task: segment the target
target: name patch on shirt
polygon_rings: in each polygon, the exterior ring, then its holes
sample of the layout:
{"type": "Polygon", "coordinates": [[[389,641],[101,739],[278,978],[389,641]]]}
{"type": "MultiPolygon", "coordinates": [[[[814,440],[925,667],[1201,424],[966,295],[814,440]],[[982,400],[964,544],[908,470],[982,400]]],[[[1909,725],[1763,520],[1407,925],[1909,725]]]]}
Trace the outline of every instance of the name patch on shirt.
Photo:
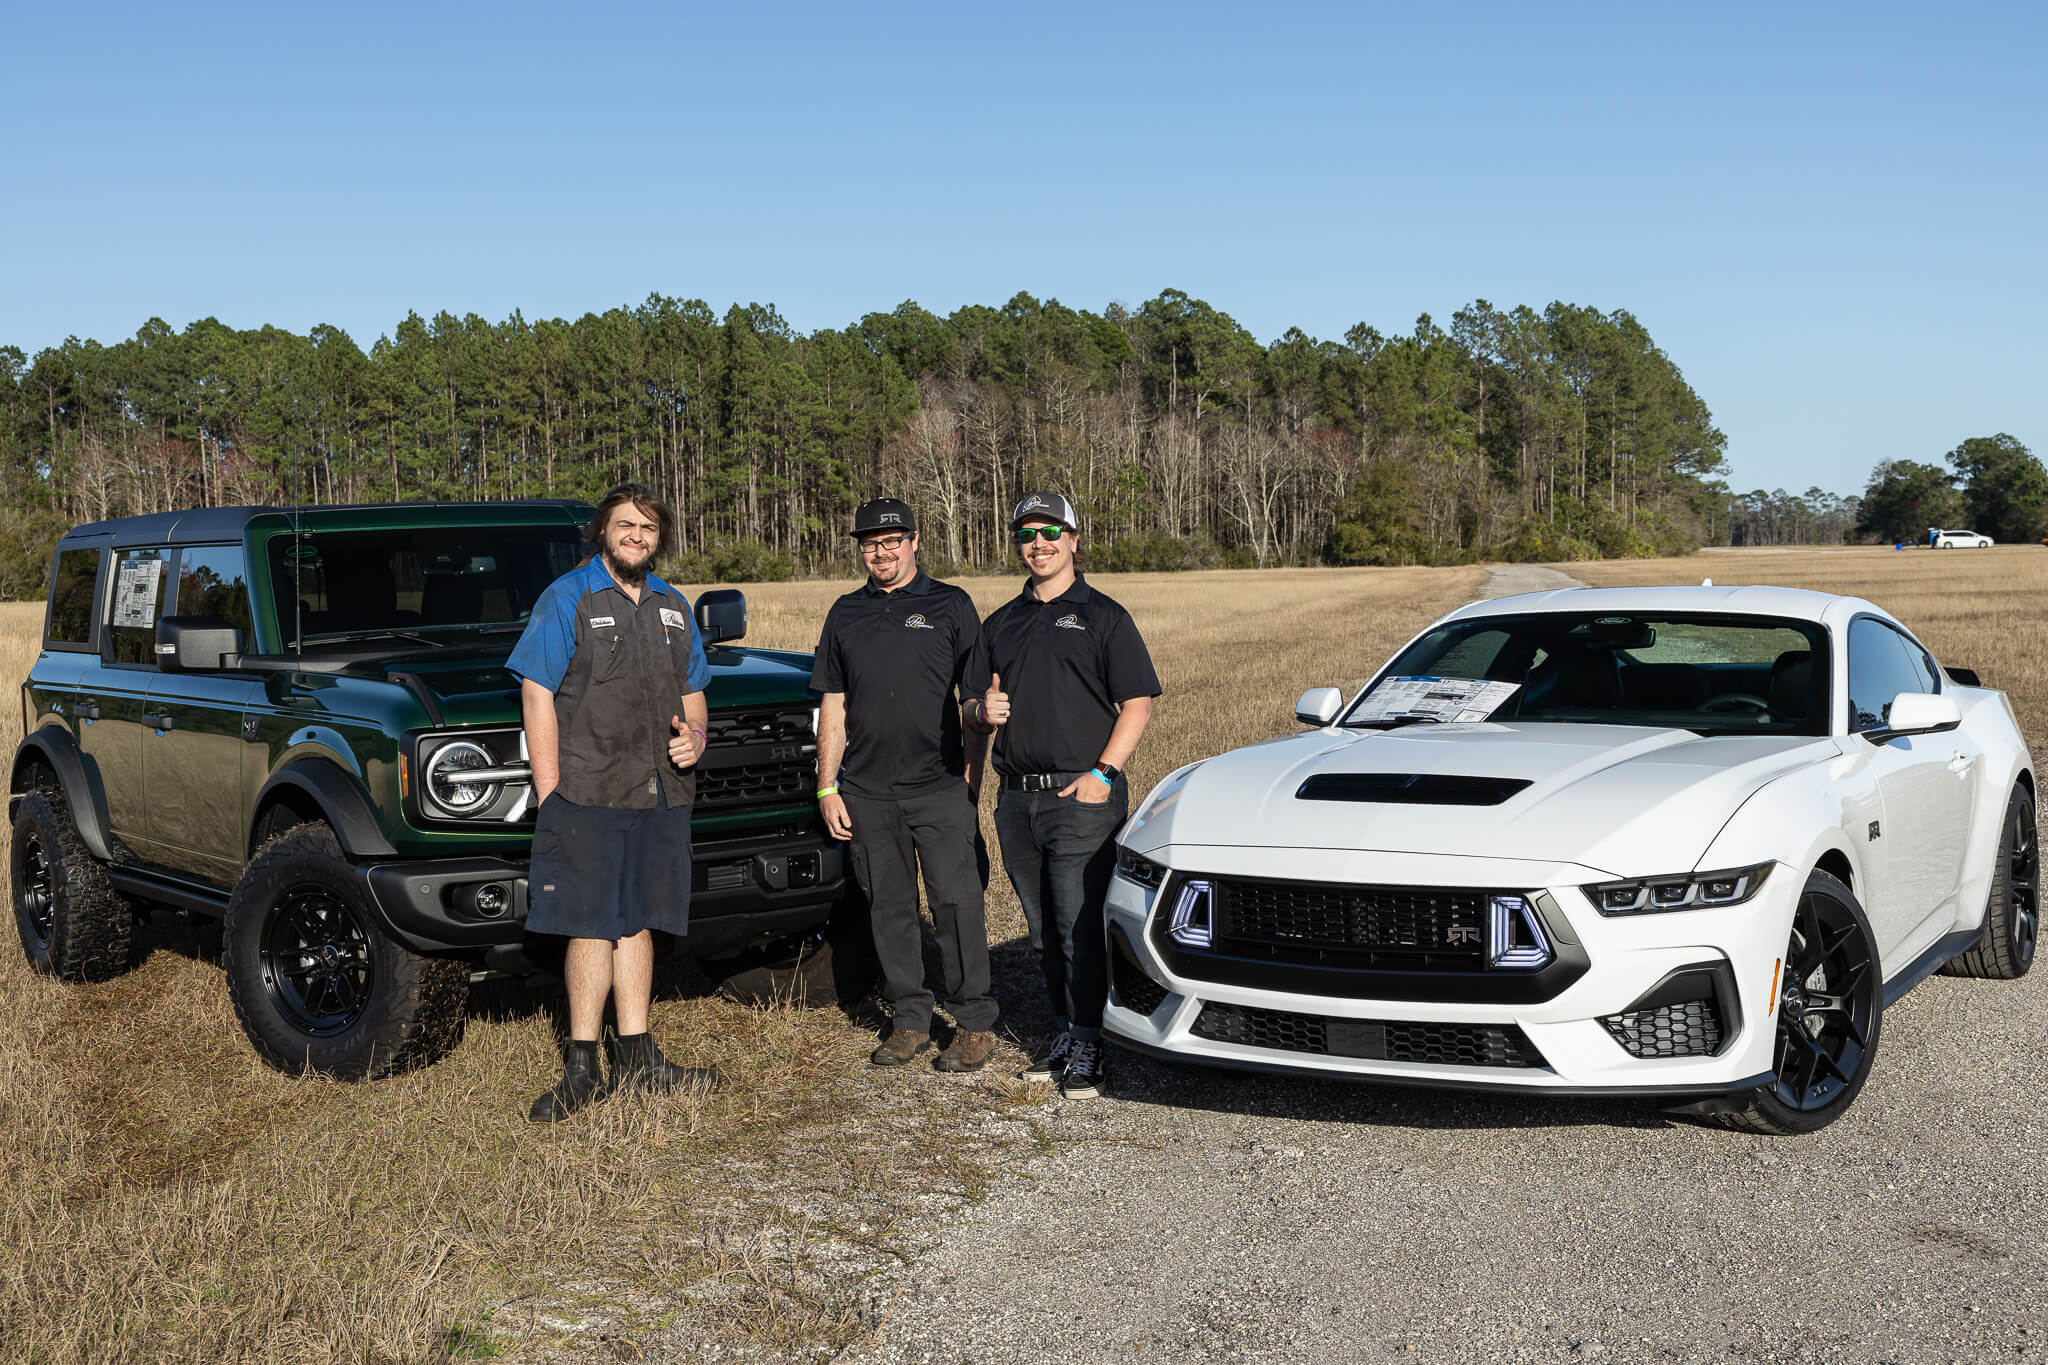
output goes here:
{"type": "Polygon", "coordinates": [[[611,627],[615,625],[615,618],[610,616],[588,618],[589,625],[593,628],[611,627]]]}
{"type": "Polygon", "coordinates": [[[681,628],[685,627],[687,623],[683,613],[678,610],[670,608],[660,608],[660,617],[665,627],[681,628]]]}

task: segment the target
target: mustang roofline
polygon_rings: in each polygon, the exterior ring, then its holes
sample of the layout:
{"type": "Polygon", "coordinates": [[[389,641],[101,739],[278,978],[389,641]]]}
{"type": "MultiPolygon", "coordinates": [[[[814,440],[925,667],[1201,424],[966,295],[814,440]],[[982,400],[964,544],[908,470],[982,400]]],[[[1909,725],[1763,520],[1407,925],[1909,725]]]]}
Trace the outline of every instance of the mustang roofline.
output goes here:
{"type": "Polygon", "coordinates": [[[1891,619],[1891,614],[1865,600],[1809,590],[1769,586],[1738,585],[1725,587],[1679,586],[1557,589],[1475,602],[1446,615],[1445,621],[1497,615],[1573,611],[1631,610],[1673,612],[1711,612],[1779,617],[1817,622],[1833,619],[1843,612],[1872,612],[1891,619]]]}

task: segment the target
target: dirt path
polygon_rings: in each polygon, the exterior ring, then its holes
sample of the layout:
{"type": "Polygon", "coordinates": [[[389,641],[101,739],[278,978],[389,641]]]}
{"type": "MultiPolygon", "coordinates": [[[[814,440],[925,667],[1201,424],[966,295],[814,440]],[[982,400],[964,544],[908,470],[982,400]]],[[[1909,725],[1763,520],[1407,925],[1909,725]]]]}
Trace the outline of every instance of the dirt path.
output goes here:
{"type": "Polygon", "coordinates": [[[1585,587],[1589,585],[1567,573],[1547,566],[1528,564],[1489,565],[1489,578],[1482,596],[1489,599],[1521,594],[1567,588],[1585,587]]]}

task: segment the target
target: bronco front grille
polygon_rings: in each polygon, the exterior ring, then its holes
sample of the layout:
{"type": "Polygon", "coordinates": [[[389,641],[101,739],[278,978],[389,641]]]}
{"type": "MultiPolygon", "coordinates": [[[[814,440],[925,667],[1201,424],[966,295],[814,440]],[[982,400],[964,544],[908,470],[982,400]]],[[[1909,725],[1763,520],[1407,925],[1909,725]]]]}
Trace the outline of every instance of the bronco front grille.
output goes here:
{"type": "Polygon", "coordinates": [[[1368,1020],[1320,1016],[1210,1002],[1204,1005],[1191,1031],[1197,1037],[1244,1046],[1302,1053],[1391,1061],[1481,1067],[1526,1068],[1546,1066],[1545,1059],[1517,1026],[1368,1020]]]}
{"type": "Polygon", "coordinates": [[[1601,1017],[1599,1022],[1621,1046],[1636,1058],[1653,1059],[1713,1055],[1721,1045],[1725,1030],[1716,1000],[1698,999],[1601,1017]]]}
{"type": "Polygon", "coordinates": [[[1217,901],[1217,941],[1232,951],[1254,946],[1339,954],[1344,965],[1482,970],[1485,964],[1488,893],[1476,890],[1354,885],[1248,879],[1214,878],[1217,901]]]}
{"type": "Polygon", "coordinates": [[[711,712],[707,721],[706,751],[696,766],[697,782],[696,809],[707,812],[806,802],[813,799],[818,761],[810,708],[723,709],[711,712]]]}

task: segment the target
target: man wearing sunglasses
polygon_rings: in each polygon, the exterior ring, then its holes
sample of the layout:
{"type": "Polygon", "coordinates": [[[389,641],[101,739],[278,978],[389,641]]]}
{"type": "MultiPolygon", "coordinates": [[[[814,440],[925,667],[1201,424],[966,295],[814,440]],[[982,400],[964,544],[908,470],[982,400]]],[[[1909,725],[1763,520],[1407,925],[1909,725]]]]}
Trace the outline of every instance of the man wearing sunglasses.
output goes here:
{"type": "Polygon", "coordinates": [[[925,983],[917,890],[920,867],[943,963],[944,987],[958,1031],[933,1065],[942,1071],[978,1071],[992,1055],[997,1006],[992,996],[976,806],[964,776],[965,764],[956,689],[980,631],[977,612],[967,592],[927,576],[917,565],[918,536],[910,508],[899,500],[882,498],[861,504],[852,527],[868,580],[831,606],[817,647],[811,686],[822,694],[818,732],[820,812],[832,837],[848,841],[856,878],[869,898],[874,943],[894,1021],[890,1032],[869,1058],[877,1066],[901,1066],[929,1048],[934,996],[925,983]]]}
{"type": "Polygon", "coordinates": [[[1011,533],[1029,576],[1020,594],[983,622],[982,640],[967,668],[968,722],[977,732],[996,734],[991,759],[1000,786],[994,820],[1003,860],[1041,957],[1054,1017],[1054,1038],[1023,1076],[1056,1080],[1068,1098],[1093,1098],[1106,1082],[1099,1034],[1108,990],[1102,909],[1114,863],[1114,835],[1128,814],[1128,784],[1121,771],[1137,747],[1161,688],[1138,628],[1124,608],[1087,584],[1075,567],[1078,520],[1069,499],[1055,492],[1034,492],[1015,505],[1011,533]]]}

